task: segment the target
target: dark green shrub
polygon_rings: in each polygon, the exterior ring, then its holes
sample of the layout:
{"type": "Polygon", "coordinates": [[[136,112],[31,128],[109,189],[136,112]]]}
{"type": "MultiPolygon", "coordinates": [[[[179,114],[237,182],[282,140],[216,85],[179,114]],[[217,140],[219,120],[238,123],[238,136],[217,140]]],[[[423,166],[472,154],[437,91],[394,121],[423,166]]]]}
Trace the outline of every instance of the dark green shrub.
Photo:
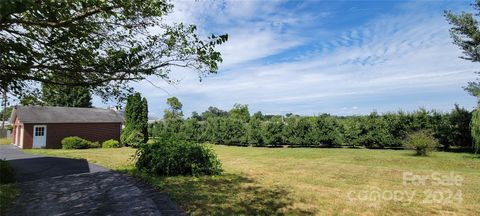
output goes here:
{"type": "Polygon", "coordinates": [[[344,144],[353,148],[357,148],[360,142],[358,138],[361,132],[361,127],[360,123],[357,118],[349,118],[351,119],[347,119],[342,122],[343,128],[342,127],[343,132],[343,136],[344,144]]]}
{"type": "Polygon", "coordinates": [[[368,116],[363,119],[362,124],[362,131],[360,140],[361,144],[368,148],[383,148],[393,142],[392,136],[389,132],[387,127],[389,123],[385,121],[382,116],[379,116],[375,111],[368,116]]]}
{"type": "Polygon", "coordinates": [[[249,122],[247,126],[247,137],[248,143],[253,145],[256,146],[263,146],[264,144],[261,132],[261,120],[257,117],[252,117],[249,122]]]}
{"type": "Polygon", "coordinates": [[[223,139],[225,144],[232,145],[243,145],[247,144],[246,130],[246,126],[244,122],[241,120],[230,117],[224,119],[225,127],[225,131],[223,139]]]}
{"type": "Polygon", "coordinates": [[[205,139],[213,143],[218,144],[224,144],[225,142],[224,138],[226,133],[226,124],[225,117],[211,117],[207,119],[204,134],[205,139]]]}
{"type": "Polygon", "coordinates": [[[283,134],[284,140],[287,144],[294,145],[306,145],[310,144],[306,137],[307,134],[310,129],[311,125],[307,119],[303,117],[289,117],[285,119],[285,123],[283,127],[283,134]]]}
{"type": "Polygon", "coordinates": [[[15,174],[14,170],[7,161],[1,160],[0,161],[0,184],[6,184],[15,182],[15,174]]]}
{"type": "Polygon", "coordinates": [[[283,123],[278,119],[274,119],[263,122],[261,130],[262,132],[262,140],[263,138],[265,144],[268,145],[275,145],[275,146],[284,144],[283,143],[283,123]]]}
{"type": "Polygon", "coordinates": [[[456,103],[454,108],[448,116],[448,121],[446,125],[450,126],[448,131],[444,130],[447,134],[449,134],[448,138],[449,144],[454,146],[465,147],[471,147],[473,140],[471,133],[470,122],[472,118],[472,113],[464,108],[460,108],[456,103]]]}
{"type": "Polygon", "coordinates": [[[102,147],[105,148],[117,148],[121,147],[120,142],[116,140],[112,139],[105,141],[102,143],[102,147]]]}
{"type": "Polygon", "coordinates": [[[63,149],[84,149],[91,148],[95,146],[95,143],[93,143],[87,140],[81,138],[77,136],[73,136],[62,139],[61,143],[63,149]]]}
{"type": "Polygon", "coordinates": [[[191,118],[187,120],[183,122],[183,123],[180,130],[182,135],[182,138],[187,140],[190,141],[200,141],[201,139],[202,130],[201,126],[198,121],[198,120],[194,118],[191,118]]]}
{"type": "Polygon", "coordinates": [[[425,131],[421,131],[417,132],[414,132],[407,135],[407,139],[405,141],[405,146],[410,149],[414,149],[416,151],[416,155],[421,156],[427,156],[430,152],[434,151],[439,144],[437,138],[436,140],[432,134],[432,133],[425,131]]]}
{"type": "Polygon", "coordinates": [[[168,140],[156,140],[156,143],[140,146],[136,153],[137,160],[136,165],[137,169],[144,172],[160,176],[191,175],[199,176],[202,175],[213,175],[220,174],[222,171],[221,164],[213,150],[204,145],[192,142],[172,138],[168,140]]]}
{"type": "Polygon", "coordinates": [[[340,130],[341,126],[334,117],[326,115],[322,115],[317,117],[312,117],[310,121],[310,126],[307,134],[306,135],[306,139],[309,144],[320,145],[324,145],[329,147],[333,147],[341,144],[342,136],[341,138],[340,130]]]}

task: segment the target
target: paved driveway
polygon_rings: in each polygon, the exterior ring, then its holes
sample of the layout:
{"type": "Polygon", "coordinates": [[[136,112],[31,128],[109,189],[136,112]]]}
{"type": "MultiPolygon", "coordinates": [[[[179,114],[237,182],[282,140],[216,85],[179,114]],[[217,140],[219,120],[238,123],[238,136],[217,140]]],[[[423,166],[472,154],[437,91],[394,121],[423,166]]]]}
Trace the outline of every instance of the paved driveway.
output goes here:
{"type": "Polygon", "coordinates": [[[129,176],[109,170],[103,167],[89,163],[83,159],[72,159],[25,154],[13,145],[0,145],[0,158],[8,160],[15,170],[20,190],[20,195],[8,212],[9,215],[127,215],[183,215],[182,211],[164,194],[160,193],[149,186],[129,176]]]}

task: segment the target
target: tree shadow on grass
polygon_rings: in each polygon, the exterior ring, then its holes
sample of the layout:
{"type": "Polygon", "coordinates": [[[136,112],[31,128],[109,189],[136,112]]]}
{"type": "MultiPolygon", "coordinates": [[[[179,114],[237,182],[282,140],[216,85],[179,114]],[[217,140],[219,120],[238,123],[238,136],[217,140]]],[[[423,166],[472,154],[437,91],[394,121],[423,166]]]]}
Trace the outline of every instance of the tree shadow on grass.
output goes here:
{"type": "Polygon", "coordinates": [[[218,176],[190,177],[185,176],[175,177],[152,177],[142,174],[135,174],[146,180],[160,190],[165,192],[183,208],[189,215],[312,215],[316,213],[309,210],[294,208],[294,199],[287,190],[278,186],[271,186],[267,187],[258,185],[254,180],[235,174],[225,174],[218,176]]]}

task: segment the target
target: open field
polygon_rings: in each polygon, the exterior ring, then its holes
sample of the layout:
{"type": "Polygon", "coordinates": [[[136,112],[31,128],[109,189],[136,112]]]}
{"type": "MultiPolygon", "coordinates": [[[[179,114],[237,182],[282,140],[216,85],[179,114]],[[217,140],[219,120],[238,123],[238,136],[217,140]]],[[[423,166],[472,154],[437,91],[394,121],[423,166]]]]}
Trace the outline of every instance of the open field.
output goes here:
{"type": "Polygon", "coordinates": [[[358,215],[391,215],[408,214],[429,215],[438,214],[479,215],[480,191],[480,158],[471,154],[438,152],[429,157],[413,157],[411,151],[353,149],[268,148],[236,147],[216,145],[212,146],[222,161],[225,172],[222,176],[206,177],[169,177],[165,178],[145,176],[136,172],[133,167],[133,155],[135,150],[130,148],[73,150],[25,150],[30,153],[77,158],[84,158],[92,162],[114,169],[126,171],[141,177],[169,195],[187,212],[194,215],[215,214],[283,214],[322,215],[327,214],[358,215]],[[447,175],[452,171],[464,179],[460,186],[447,186],[435,185],[429,180],[425,185],[403,184],[403,172],[410,172],[416,175],[430,175],[436,172],[447,175]],[[375,195],[379,191],[383,196],[376,200],[366,199],[365,194],[375,195]],[[396,202],[390,196],[394,192],[400,194],[396,202]],[[408,202],[408,196],[413,197],[412,202],[408,202]]]}

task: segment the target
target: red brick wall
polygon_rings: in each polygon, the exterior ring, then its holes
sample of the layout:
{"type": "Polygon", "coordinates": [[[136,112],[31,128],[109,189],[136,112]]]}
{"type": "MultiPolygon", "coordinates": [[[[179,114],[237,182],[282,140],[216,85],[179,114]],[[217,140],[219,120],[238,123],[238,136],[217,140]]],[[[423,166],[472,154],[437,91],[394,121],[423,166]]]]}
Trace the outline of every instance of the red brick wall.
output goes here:
{"type": "Polygon", "coordinates": [[[23,146],[24,149],[31,149],[33,144],[33,125],[35,124],[25,124],[23,125],[24,129],[23,146]]]}
{"type": "Polygon", "coordinates": [[[95,141],[102,142],[111,139],[119,140],[121,131],[121,123],[57,123],[53,124],[24,124],[25,126],[24,148],[32,148],[33,136],[33,125],[47,125],[47,129],[46,148],[61,148],[61,140],[66,137],[71,136],[77,136],[90,141],[95,141]]]}

